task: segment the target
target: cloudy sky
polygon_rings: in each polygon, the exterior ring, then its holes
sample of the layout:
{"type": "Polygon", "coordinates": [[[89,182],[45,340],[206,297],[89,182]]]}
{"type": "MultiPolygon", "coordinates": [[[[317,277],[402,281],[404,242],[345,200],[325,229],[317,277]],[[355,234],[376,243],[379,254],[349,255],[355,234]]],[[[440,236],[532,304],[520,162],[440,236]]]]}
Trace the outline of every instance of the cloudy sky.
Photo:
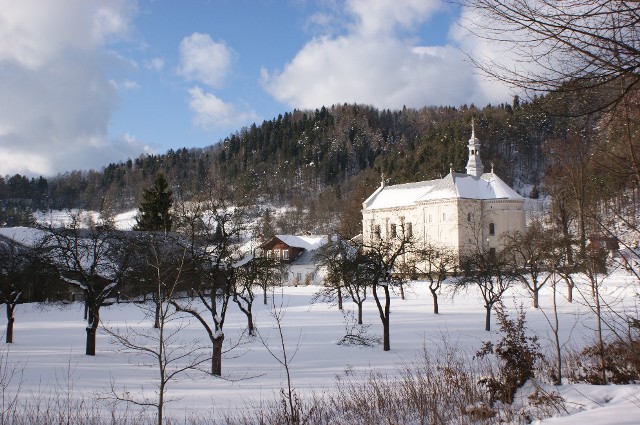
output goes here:
{"type": "Polygon", "coordinates": [[[172,148],[208,146],[250,123],[271,119],[294,108],[305,109],[346,102],[359,102],[385,108],[497,103],[510,100],[510,91],[476,75],[464,52],[475,54],[484,48],[459,25],[460,9],[438,0],[19,0],[0,0],[0,174],[50,175],[76,169],[99,169],[110,162],[134,158],[143,153],[163,153],[172,148]]]}

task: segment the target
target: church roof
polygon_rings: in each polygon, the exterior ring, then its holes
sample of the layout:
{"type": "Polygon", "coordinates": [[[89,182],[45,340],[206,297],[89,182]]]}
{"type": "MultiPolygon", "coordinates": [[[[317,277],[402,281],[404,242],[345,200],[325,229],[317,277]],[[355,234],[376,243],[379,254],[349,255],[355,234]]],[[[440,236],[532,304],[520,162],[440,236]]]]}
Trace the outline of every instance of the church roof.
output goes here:
{"type": "Polygon", "coordinates": [[[367,210],[411,206],[423,202],[438,200],[465,199],[490,200],[494,199],[523,200],[523,198],[492,172],[483,174],[483,166],[480,157],[480,142],[475,136],[475,128],[472,120],[472,133],[468,143],[469,157],[466,169],[467,173],[456,173],[452,171],[444,178],[413,183],[385,186],[383,181],[381,185],[363,204],[363,208],[367,210]]]}
{"type": "Polygon", "coordinates": [[[499,199],[522,200],[523,198],[496,175],[492,173],[485,173],[481,176],[477,177],[467,174],[452,172],[443,178],[434,180],[388,186],[381,187],[364,202],[364,209],[377,209],[410,206],[422,202],[437,200],[458,199],[477,199],[484,200],[499,199]]]}

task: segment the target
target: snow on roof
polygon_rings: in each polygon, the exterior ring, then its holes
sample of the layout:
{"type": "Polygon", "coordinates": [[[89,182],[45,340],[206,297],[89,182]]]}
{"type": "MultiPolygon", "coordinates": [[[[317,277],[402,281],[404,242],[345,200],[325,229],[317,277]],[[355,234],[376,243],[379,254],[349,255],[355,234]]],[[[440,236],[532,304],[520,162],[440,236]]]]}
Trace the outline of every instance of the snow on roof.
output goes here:
{"type": "Polygon", "coordinates": [[[484,200],[495,199],[523,200],[523,198],[493,173],[486,173],[478,178],[471,175],[460,173],[451,173],[441,179],[389,186],[384,187],[375,194],[365,201],[366,209],[377,209],[410,206],[423,201],[440,200],[456,198],[465,199],[480,199],[484,200]]]}
{"type": "Polygon", "coordinates": [[[376,196],[368,199],[365,203],[369,203],[367,207],[371,209],[382,208],[390,208],[400,206],[405,206],[412,205],[425,193],[432,189],[436,181],[424,181],[422,182],[386,186],[379,191],[376,196]]]}
{"type": "Polygon", "coordinates": [[[45,235],[44,231],[35,228],[21,227],[8,227],[6,228],[0,228],[0,235],[26,246],[32,247],[36,245],[43,239],[45,235]]]}
{"type": "Polygon", "coordinates": [[[291,247],[303,248],[310,251],[315,250],[327,243],[328,239],[328,235],[308,235],[304,236],[288,235],[275,235],[279,240],[291,247]]]}

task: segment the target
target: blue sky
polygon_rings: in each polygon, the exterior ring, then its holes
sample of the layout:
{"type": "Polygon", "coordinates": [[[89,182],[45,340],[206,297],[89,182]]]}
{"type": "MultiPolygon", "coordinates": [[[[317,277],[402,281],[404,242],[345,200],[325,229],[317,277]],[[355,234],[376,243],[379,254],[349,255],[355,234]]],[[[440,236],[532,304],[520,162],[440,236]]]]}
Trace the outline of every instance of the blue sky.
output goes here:
{"type": "Polygon", "coordinates": [[[59,0],[0,0],[0,107],[0,174],[50,175],[75,169],[99,169],[110,162],[132,159],[143,153],[163,153],[172,148],[209,146],[246,125],[267,120],[292,109],[312,109],[336,103],[355,102],[391,109],[437,105],[485,104],[509,101],[510,91],[476,74],[465,55],[484,51],[483,45],[460,26],[461,9],[437,0],[59,0]]]}

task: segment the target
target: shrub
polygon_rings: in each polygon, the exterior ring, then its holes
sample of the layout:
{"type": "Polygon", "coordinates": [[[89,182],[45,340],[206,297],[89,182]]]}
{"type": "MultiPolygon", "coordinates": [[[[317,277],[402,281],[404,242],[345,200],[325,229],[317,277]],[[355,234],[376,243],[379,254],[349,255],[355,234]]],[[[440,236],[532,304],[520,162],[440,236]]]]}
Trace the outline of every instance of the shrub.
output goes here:
{"type": "Polygon", "coordinates": [[[526,323],[524,309],[520,306],[516,320],[509,319],[502,305],[498,305],[496,312],[502,337],[495,345],[490,342],[485,342],[480,350],[476,353],[476,357],[481,358],[491,354],[495,355],[501,362],[498,375],[481,379],[479,382],[487,387],[491,402],[499,401],[510,404],[513,402],[514,396],[518,388],[522,387],[527,380],[534,377],[534,367],[537,361],[542,358],[536,336],[526,336],[526,323]]]}
{"type": "Polygon", "coordinates": [[[640,381],[640,340],[619,340],[611,343],[607,343],[603,345],[604,357],[604,366],[607,382],[602,382],[601,366],[600,361],[600,351],[597,345],[586,347],[581,353],[577,369],[574,373],[574,380],[598,385],[607,383],[618,384],[630,384],[640,381]]]}

